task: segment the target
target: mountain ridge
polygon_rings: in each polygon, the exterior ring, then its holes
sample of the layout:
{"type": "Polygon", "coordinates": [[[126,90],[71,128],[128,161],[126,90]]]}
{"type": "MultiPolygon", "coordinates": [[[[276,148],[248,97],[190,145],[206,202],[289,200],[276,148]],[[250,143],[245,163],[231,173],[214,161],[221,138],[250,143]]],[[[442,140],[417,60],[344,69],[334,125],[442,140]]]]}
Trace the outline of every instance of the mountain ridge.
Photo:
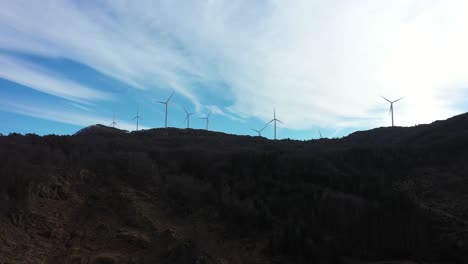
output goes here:
{"type": "MultiPolygon", "coordinates": [[[[360,143],[364,145],[395,144],[411,144],[411,141],[421,141],[420,137],[437,137],[438,134],[445,133],[461,133],[468,132],[468,113],[464,113],[444,120],[438,120],[428,124],[422,124],[410,127],[383,127],[373,128],[368,130],[356,131],[348,135],[341,138],[321,138],[324,140],[342,140],[346,142],[355,144],[360,143]]],[[[176,128],[172,127],[166,128],[154,128],[136,131],[127,131],[99,124],[94,124],[81,129],[73,134],[73,136],[88,134],[86,135],[98,134],[102,135],[109,134],[117,134],[142,135],[148,134],[159,135],[202,136],[215,135],[219,137],[225,136],[230,137],[234,136],[245,137],[250,137],[262,139],[267,139],[269,138],[247,135],[239,135],[216,131],[209,131],[201,129],[183,128],[176,128]]],[[[286,138],[287,139],[279,139],[278,142],[288,141],[289,142],[300,142],[315,141],[320,139],[298,140],[286,138]]]]}
{"type": "Polygon", "coordinates": [[[254,136],[241,136],[204,130],[165,128],[128,132],[103,126],[92,126],[75,136],[42,136],[14,134],[0,137],[0,243],[0,262],[17,263],[199,263],[336,263],[348,264],[415,263],[467,263],[468,259],[468,152],[467,113],[447,120],[409,128],[381,128],[355,133],[340,139],[318,139],[303,141],[285,139],[276,141],[254,136]]]}

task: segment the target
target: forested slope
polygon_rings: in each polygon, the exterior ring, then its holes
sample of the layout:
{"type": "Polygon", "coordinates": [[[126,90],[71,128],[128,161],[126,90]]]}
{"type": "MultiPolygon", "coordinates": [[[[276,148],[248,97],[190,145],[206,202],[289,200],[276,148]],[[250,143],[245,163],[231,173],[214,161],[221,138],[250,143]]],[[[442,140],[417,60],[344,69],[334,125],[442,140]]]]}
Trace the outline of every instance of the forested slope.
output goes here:
{"type": "Polygon", "coordinates": [[[305,141],[282,140],[276,142],[259,137],[241,136],[191,129],[154,129],[130,133],[101,126],[90,127],[72,136],[9,135],[0,137],[0,262],[13,263],[285,263],[353,263],[357,261],[406,260],[434,263],[468,263],[468,118],[467,114],[431,124],[407,128],[382,128],[354,133],[342,139],[325,139],[305,141]]]}

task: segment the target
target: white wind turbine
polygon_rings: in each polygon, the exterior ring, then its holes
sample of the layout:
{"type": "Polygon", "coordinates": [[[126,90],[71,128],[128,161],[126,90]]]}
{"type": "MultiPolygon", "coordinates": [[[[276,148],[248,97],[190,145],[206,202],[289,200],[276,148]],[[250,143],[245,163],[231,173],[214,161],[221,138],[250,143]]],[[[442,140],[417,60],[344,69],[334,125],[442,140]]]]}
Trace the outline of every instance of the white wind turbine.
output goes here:
{"type": "Polygon", "coordinates": [[[277,124],[275,123],[280,122],[278,123],[283,123],[283,122],[276,118],[276,112],[274,108],[274,118],[265,125],[267,125],[273,122],[274,124],[274,140],[276,140],[276,131],[277,129],[276,130],[277,124]]]}
{"type": "Polygon", "coordinates": [[[206,120],[206,130],[208,130],[209,122],[209,118],[211,114],[211,112],[210,112],[204,117],[199,119],[203,119],[206,120]]]}
{"type": "Polygon", "coordinates": [[[252,131],[257,132],[259,137],[261,137],[261,134],[262,130],[258,130],[251,128],[251,130],[254,130],[252,131]]]}
{"type": "Polygon", "coordinates": [[[139,129],[139,119],[143,119],[139,116],[139,107],[137,104],[137,111],[136,116],[132,119],[135,120],[136,120],[136,131],[140,130],[139,129]]]}
{"type": "Polygon", "coordinates": [[[187,121],[187,128],[190,128],[190,116],[194,114],[195,113],[191,112],[189,113],[186,108],[184,108],[185,114],[186,112],[186,117],[184,121],[187,121]]]}
{"type": "Polygon", "coordinates": [[[383,99],[390,103],[390,107],[389,111],[391,115],[392,123],[392,128],[394,125],[394,117],[393,108],[393,104],[403,99],[404,97],[401,98],[394,101],[391,101],[386,98],[382,96],[383,99]]]}
{"type": "Polygon", "coordinates": [[[113,112],[113,122],[109,125],[114,128],[116,128],[114,127],[119,125],[115,122],[115,115],[113,112]]]}
{"type": "Polygon", "coordinates": [[[261,137],[261,132],[267,127],[269,123],[267,123],[262,129],[258,130],[252,128],[250,129],[258,133],[258,136],[261,137]]]}
{"type": "Polygon", "coordinates": [[[172,92],[169,98],[165,101],[159,101],[157,102],[165,105],[165,128],[167,128],[168,112],[168,104],[170,100],[174,94],[174,92],[172,92]]]}

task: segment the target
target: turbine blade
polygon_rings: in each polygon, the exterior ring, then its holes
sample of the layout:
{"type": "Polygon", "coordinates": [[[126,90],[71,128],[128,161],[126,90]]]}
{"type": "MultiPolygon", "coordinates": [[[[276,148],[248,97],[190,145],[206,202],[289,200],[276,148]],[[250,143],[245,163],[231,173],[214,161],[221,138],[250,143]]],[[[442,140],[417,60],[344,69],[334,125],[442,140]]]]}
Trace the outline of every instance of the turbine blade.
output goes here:
{"type": "Polygon", "coordinates": [[[162,104],[166,104],[166,102],[162,101],[157,101],[157,102],[162,104]]]}
{"type": "Polygon", "coordinates": [[[393,103],[391,101],[386,98],[382,96],[381,95],[382,98],[390,103],[393,103]]]}
{"type": "Polygon", "coordinates": [[[280,123],[285,124],[283,122],[277,119],[275,120],[278,121],[280,123]]]}
{"type": "Polygon", "coordinates": [[[168,103],[173,96],[174,94],[174,92],[172,92],[170,96],[167,100],[166,103],[168,103]]]}
{"type": "Polygon", "coordinates": [[[271,122],[266,123],[264,127],[260,130],[260,132],[263,131],[267,126],[268,128],[268,125],[274,120],[269,121],[271,122]]]}
{"type": "Polygon", "coordinates": [[[189,114],[186,108],[184,106],[184,110],[187,115],[189,114]]]}
{"type": "Polygon", "coordinates": [[[270,124],[273,122],[274,122],[275,119],[273,119],[271,120],[265,124],[264,128],[262,129],[264,129],[270,124]]]}
{"type": "Polygon", "coordinates": [[[394,103],[401,100],[405,98],[406,97],[403,97],[394,101],[392,102],[394,103]]]}

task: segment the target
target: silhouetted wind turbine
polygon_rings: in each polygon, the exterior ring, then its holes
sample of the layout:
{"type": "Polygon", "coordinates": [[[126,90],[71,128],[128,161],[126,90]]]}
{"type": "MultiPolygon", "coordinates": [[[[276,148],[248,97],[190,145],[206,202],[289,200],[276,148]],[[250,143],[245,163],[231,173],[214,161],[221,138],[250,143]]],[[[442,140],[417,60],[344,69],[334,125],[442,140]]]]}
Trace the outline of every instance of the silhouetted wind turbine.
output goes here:
{"type": "Polygon", "coordinates": [[[136,116],[132,119],[135,120],[136,118],[136,131],[140,130],[139,129],[139,119],[143,119],[139,116],[139,106],[137,106],[137,111],[136,116]]]}
{"type": "Polygon", "coordinates": [[[209,112],[206,117],[200,118],[201,119],[207,120],[206,121],[206,130],[208,130],[209,120],[209,118],[211,114],[211,112],[209,112]]]}
{"type": "Polygon", "coordinates": [[[391,101],[386,98],[382,96],[382,98],[390,103],[390,108],[389,112],[390,112],[392,120],[392,128],[394,125],[394,120],[393,105],[395,103],[398,101],[402,100],[404,97],[401,98],[394,101],[391,101]]]}
{"type": "Polygon", "coordinates": [[[318,132],[321,140],[323,138],[320,130],[318,130],[318,132]]]}
{"type": "Polygon", "coordinates": [[[274,108],[274,117],[271,121],[266,124],[267,125],[273,122],[274,124],[274,140],[276,140],[276,122],[283,123],[283,122],[276,118],[276,112],[274,108]]]}
{"type": "Polygon", "coordinates": [[[252,128],[250,129],[258,133],[258,136],[261,137],[261,132],[267,127],[269,123],[267,123],[262,129],[258,130],[252,128]]]}
{"type": "Polygon", "coordinates": [[[172,92],[169,98],[165,101],[157,101],[160,103],[165,105],[165,128],[167,128],[167,124],[168,112],[168,104],[174,93],[175,92],[172,92]]]}
{"type": "Polygon", "coordinates": [[[184,108],[185,114],[186,112],[186,117],[184,121],[187,121],[187,128],[190,128],[189,123],[190,125],[190,116],[194,114],[193,112],[191,113],[190,113],[185,109],[187,108],[184,108]]]}
{"type": "Polygon", "coordinates": [[[115,114],[113,114],[113,122],[109,125],[112,126],[114,129],[116,125],[117,127],[118,125],[115,121],[115,114]]]}

